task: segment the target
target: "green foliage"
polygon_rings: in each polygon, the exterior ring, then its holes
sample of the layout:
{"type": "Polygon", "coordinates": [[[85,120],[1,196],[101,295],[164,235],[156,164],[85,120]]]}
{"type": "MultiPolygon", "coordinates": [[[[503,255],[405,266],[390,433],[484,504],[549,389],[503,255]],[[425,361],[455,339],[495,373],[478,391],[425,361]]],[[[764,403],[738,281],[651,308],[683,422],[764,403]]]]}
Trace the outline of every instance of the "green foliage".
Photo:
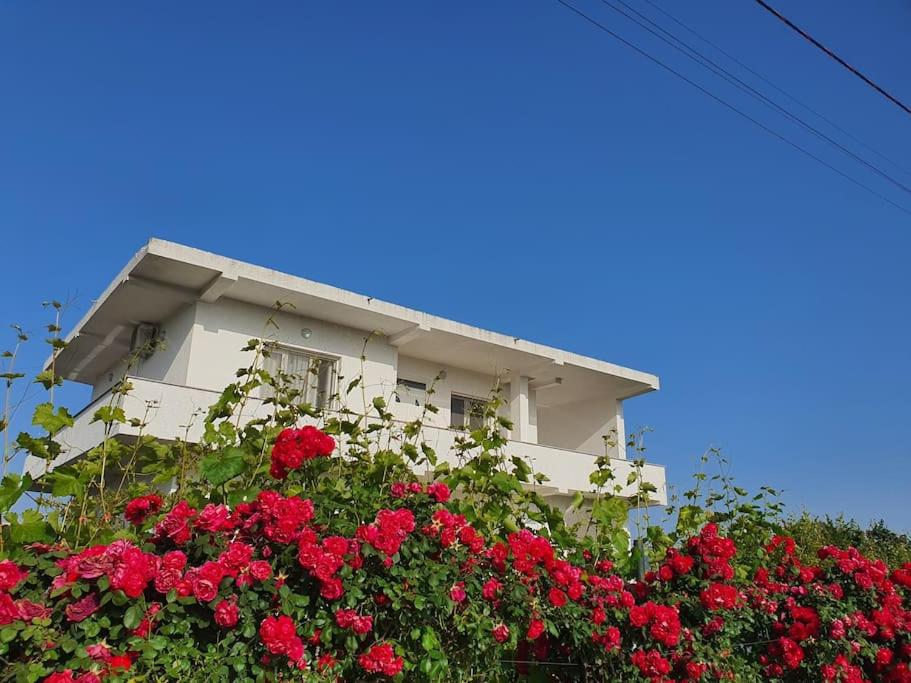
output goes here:
{"type": "Polygon", "coordinates": [[[243,449],[236,447],[229,447],[220,452],[211,454],[203,458],[200,466],[201,474],[211,485],[218,487],[243,474],[249,469],[246,460],[246,455],[243,449]]]}
{"type": "Polygon", "coordinates": [[[0,515],[10,510],[32,484],[32,480],[31,476],[27,474],[23,476],[12,474],[4,477],[0,485],[0,515]]]}
{"type": "MultiPolygon", "coordinates": [[[[506,571],[497,599],[478,598],[492,574],[486,553],[472,554],[461,536],[446,546],[433,533],[440,508],[422,486],[430,481],[445,484],[454,492],[444,511],[461,517],[488,549],[530,528],[584,581],[607,571],[630,596],[642,587],[646,566],[659,567],[707,528],[715,528],[738,547],[728,582],[743,591],[769,559],[768,540],[783,530],[796,537],[805,563],[822,545],[852,545],[895,566],[911,560],[911,541],[879,524],[863,530],[851,521],[803,518],[782,522],[777,492],[766,488],[752,496],[734,483],[726,460],[715,450],[706,454],[692,487],[666,509],[666,520],[652,521],[655,486],[644,479],[645,453],[643,433],[629,437],[629,474],[619,475],[608,455],[593,459],[592,490],[574,494],[567,513],[551,504],[547,478],[507,447],[503,399],[496,387],[472,425],[456,437],[454,453],[438,454],[421,438],[425,421],[436,409],[429,401],[418,420],[396,423],[385,396],[366,401],[367,413],[349,408],[351,396],[365,391],[361,377],[346,382],[330,413],[302,402],[294,377],[269,374],[263,367],[270,345],[253,339],[246,347],[252,358],[206,412],[200,442],[160,441],[145,432],[148,415],[126,415],[122,399],[133,389],[125,376],[91,418],[103,428],[104,439],[77,461],[51,469],[62,448],[56,437],[74,422],[70,413],[50,400],[37,405],[32,421],[41,434],[20,433],[11,450],[47,463],[40,478],[7,474],[0,483],[0,558],[10,557],[31,573],[23,590],[46,598],[52,616],[0,625],[0,655],[11,667],[5,680],[36,681],[65,666],[87,671],[93,664],[84,647],[103,640],[136,653],[135,680],[325,680],[316,673],[289,672],[284,661],[266,660],[258,632],[265,614],[293,616],[312,651],[337,653],[342,680],[365,680],[356,658],[375,640],[387,640],[404,660],[400,681],[645,680],[631,664],[592,638],[605,636],[593,623],[592,606],[579,597],[558,608],[548,602],[546,588],[559,588],[552,567],[534,578],[506,571]],[[248,510],[264,489],[313,502],[313,532],[353,540],[384,511],[407,509],[414,517],[415,531],[390,557],[366,542],[359,543],[360,566],[348,562],[336,570],[346,589],[328,607],[320,585],[302,566],[299,545],[245,537],[280,573],[281,579],[241,588],[234,577],[221,579],[216,595],[236,599],[240,617],[236,628],[221,630],[213,626],[214,599],[148,588],[131,598],[106,575],[52,589],[40,581],[60,575],[59,561],[85,549],[122,540],[146,555],[175,547],[150,540],[159,516],[131,525],[123,517],[127,503],[140,495],[161,494],[166,510],[179,503],[200,510],[248,510]],[[280,432],[303,423],[316,425],[339,442],[335,456],[314,458],[277,483],[270,475],[270,452],[280,432]],[[530,618],[541,619],[548,642],[559,644],[544,661],[523,669],[503,662],[519,655],[530,618]],[[373,614],[379,631],[369,636],[345,631],[330,616],[339,607],[373,614]],[[63,607],[93,592],[101,596],[99,612],[70,623],[63,607]],[[32,487],[39,492],[33,507],[17,513],[11,510],[32,487]],[[141,636],[131,632],[144,626],[153,598],[157,604],[153,630],[141,636]],[[423,492],[408,498],[393,487],[412,484],[423,492]],[[460,583],[472,599],[459,603],[451,593],[460,583]],[[491,639],[494,627],[509,624],[503,643],[491,639]],[[128,440],[116,435],[123,424],[136,431],[128,440]],[[483,564],[486,575],[465,570],[483,564]],[[251,420],[251,401],[262,401],[251,420]]],[[[753,644],[770,642],[773,616],[755,611],[728,614],[723,643],[716,644],[698,630],[713,617],[699,595],[716,577],[704,571],[656,583],[636,599],[664,600],[692,627],[690,653],[716,660],[719,678],[761,679],[753,644]]],[[[196,529],[191,543],[179,544],[196,568],[212,563],[241,532],[233,526],[229,535],[196,529]]],[[[626,653],[651,648],[668,655],[669,650],[630,622],[626,612],[607,602],[609,623],[623,625],[626,653]]],[[[52,364],[37,380],[51,392],[60,383],[52,364]]],[[[821,602],[821,614],[830,619],[839,606],[821,602]]],[[[55,335],[49,342],[55,353],[64,346],[55,335]]],[[[854,605],[870,608],[862,597],[850,596],[854,605]]],[[[791,575],[799,575],[799,564],[785,566],[791,575]]],[[[606,452],[616,443],[607,435],[606,452]]]]}
{"type": "Polygon", "coordinates": [[[786,519],[782,524],[783,533],[793,537],[799,546],[801,559],[811,563],[820,549],[826,546],[855,547],[868,557],[881,560],[891,566],[899,566],[911,561],[911,536],[890,530],[882,520],[874,522],[864,528],[852,519],[841,517],[815,517],[805,512],[801,516],[786,519]]]}

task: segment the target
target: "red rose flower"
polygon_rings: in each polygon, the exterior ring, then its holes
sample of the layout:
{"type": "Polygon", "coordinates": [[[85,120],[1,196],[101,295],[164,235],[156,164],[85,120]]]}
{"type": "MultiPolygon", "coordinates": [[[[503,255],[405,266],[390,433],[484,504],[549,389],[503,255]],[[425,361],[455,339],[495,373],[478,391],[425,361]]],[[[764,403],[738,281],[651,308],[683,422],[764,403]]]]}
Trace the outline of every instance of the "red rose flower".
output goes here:
{"type": "Polygon", "coordinates": [[[219,555],[218,562],[228,569],[238,571],[246,568],[250,563],[252,559],[254,551],[253,547],[243,542],[235,541],[228,544],[227,549],[219,555]]]}
{"type": "Polygon", "coordinates": [[[464,586],[464,582],[458,582],[452,586],[449,593],[450,599],[457,603],[461,603],[466,599],[467,595],[464,586]]]}
{"type": "Polygon", "coordinates": [[[210,561],[198,568],[187,573],[191,582],[193,594],[200,602],[209,602],[213,600],[217,597],[219,586],[226,573],[224,568],[220,563],[210,561]]]}
{"type": "Polygon", "coordinates": [[[285,428],[278,436],[272,449],[270,473],[275,479],[284,479],[290,471],[299,469],[303,463],[316,457],[323,457],[331,455],[336,445],[333,438],[313,426],[306,426],[298,429],[292,428],[285,428]]]}
{"type": "Polygon", "coordinates": [[[533,641],[540,637],[545,632],[545,625],[543,621],[539,619],[532,619],[529,626],[526,636],[526,640],[533,641]]]}
{"type": "Polygon", "coordinates": [[[161,609],[161,604],[156,602],[150,605],[140,623],[131,633],[134,636],[142,638],[147,638],[151,633],[154,623],[154,617],[161,609]]]}
{"type": "Polygon", "coordinates": [[[115,655],[108,662],[108,666],[110,670],[119,670],[124,671],[129,670],[132,664],[132,659],[127,655],[115,655]]]}
{"type": "Polygon", "coordinates": [[[149,516],[157,514],[160,510],[164,500],[158,494],[151,494],[135,498],[126,505],[124,513],[125,518],[132,524],[136,526],[141,526],[149,516]]]}
{"type": "Polygon", "coordinates": [[[503,584],[495,578],[491,578],[482,585],[482,596],[485,600],[492,601],[496,599],[499,593],[502,588],[503,584]]]}
{"type": "Polygon", "coordinates": [[[233,530],[235,523],[231,517],[230,510],[223,504],[210,504],[205,506],[193,522],[193,527],[203,532],[214,533],[233,530]]]}
{"type": "Polygon", "coordinates": [[[261,560],[257,560],[250,563],[249,570],[252,577],[258,581],[265,581],[272,575],[272,568],[268,561],[261,560]]]}
{"type": "Polygon", "coordinates": [[[65,611],[67,618],[70,622],[81,622],[93,614],[100,609],[100,603],[98,594],[93,592],[78,600],[66,606],[65,611]]]}
{"type": "Polygon", "coordinates": [[[237,623],[239,619],[239,610],[236,598],[232,596],[219,602],[215,608],[214,619],[217,624],[224,628],[233,628],[237,623]]]}
{"type": "Polygon", "coordinates": [[[631,661],[640,671],[644,675],[656,680],[663,680],[666,675],[670,673],[671,669],[671,664],[656,650],[647,650],[638,649],[631,655],[631,661]]]}
{"type": "Polygon", "coordinates": [[[338,663],[337,659],[330,653],[325,653],[319,657],[316,664],[317,671],[324,673],[329,671],[336,667],[338,663]]]}
{"type": "Polygon", "coordinates": [[[19,583],[27,577],[28,573],[22,570],[13,562],[9,560],[3,560],[0,564],[0,591],[12,591],[16,586],[19,583]]]}
{"type": "Polygon", "coordinates": [[[407,507],[396,510],[382,509],[377,514],[374,523],[357,528],[357,538],[367,543],[376,549],[384,553],[390,558],[397,553],[401,545],[409,534],[414,531],[415,522],[413,513],[407,507]]]}
{"type": "Polygon", "coordinates": [[[0,626],[6,625],[18,620],[21,618],[19,607],[9,594],[5,593],[0,593],[0,626]]]}
{"type": "Polygon", "coordinates": [[[359,656],[358,660],[359,664],[364,671],[368,673],[376,673],[391,677],[396,675],[403,669],[404,661],[402,657],[396,657],[393,649],[391,645],[387,643],[383,643],[372,646],[366,653],[359,656]]]}
{"type": "Polygon", "coordinates": [[[700,601],[704,608],[710,611],[721,610],[729,610],[733,609],[737,606],[740,599],[740,591],[735,587],[727,584],[713,583],[700,593],[700,601]]]}
{"type": "Polygon", "coordinates": [[[439,482],[435,482],[427,486],[427,494],[434,498],[439,503],[445,503],[450,499],[451,493],[449,488],[445,483],[439,482]]]}
{"type": "Polygon", "coordinates": [[[297,634],[296,626],[291,618],[285,615],[276,617],[272,616],[267,617],[261,624],[259,632],[260,638],[269,653],[275,655],[283,655],[288,657],[290,664],[301,669],[306,665],[303,642],[297,634]]]}
{"type": "Polygon", "coordinates": [[[154,542],[159,543],[169,540],[177,545],[184,545],[191,539],[191,530],[189,522],[196,514],[196,510],[189,505],[186,500],[181,500],[171,510],[154,528],[154,542]]]}
{"type": "Polygon", "coordinates": [[[559,608],[564,606],[567,602],[567,596],[563,591],[557,588],[551,588],[548,593],[548,602],[555,607],[559,608]]]}
{"type": "Polygon", "coordinates": [[[113,655],[109,647],[104,643],[97,643],[86,647],[86,653],[94,660],[100,662],[106,662],[110,660],[113,655]]]}
{"type": "Polygon", "coordinates": [[[355,610],[347,609],[341,609],[336,611],[335,615],[335,621],[339,627],[350,630],[357,634],[362,635],[366,634],[372,629],[373,623],[372,617],[368,615],[359,615],[355,610]]]}

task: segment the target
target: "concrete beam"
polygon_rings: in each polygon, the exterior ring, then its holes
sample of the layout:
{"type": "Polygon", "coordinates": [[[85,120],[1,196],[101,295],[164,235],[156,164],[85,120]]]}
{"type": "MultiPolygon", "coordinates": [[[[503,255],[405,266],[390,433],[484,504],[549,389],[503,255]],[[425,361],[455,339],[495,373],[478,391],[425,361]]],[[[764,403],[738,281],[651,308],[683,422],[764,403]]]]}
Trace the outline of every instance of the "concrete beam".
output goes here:
{"type": "Polygon", "coordinates": [[[73,379],[90,363],[100,354],[112,345],[121,332],[125,330],[125,326],[121,325],[116,325],[105,337],[93,345],[90,351],[82,358],[78,364],[73,367],[66,377],[69,379],[73,379]]]}
{"type": "Polygon", "coordinates": [[[547,381],[546,379],[531,381],[528,386],[530,390],[538,391],[549,388],[562,385],[563,381],[563,378],[559,376],[547,381]]]}
{"type": "Polygon", "coordinates": [[[430,331],[430,326],[422,324],[414,324],[396,333],[387,336],[387,340],[390,345],[397,347],[401,346],[411,341],[422,333],[430,331]]]}
{"type": "Polygon", "coordinates": [[[521,369],[521,373],[532,379],[543,376],[550,376],[555,372],[559,373],[565,365],[563,359],[553,359],[551,360],[543,361],[521,369]]]}
{"type": "Polygon", "coordinates": [[[206,285],[201,290],[199,296],[200,301],[207,303],[213,303],[217,301],[229,291],[237,281],[237,276],[222,272],[215,277],[206,285]]]}
{"type": "Polygon", "coordinates": [[[163,295],[175,297],[184,303],[193,303],[199,298],[196,292],[188,288],[148,279],[143,277],[130,275],[127,280],[127,284],[135,286],[142,289],[163,295]]]}

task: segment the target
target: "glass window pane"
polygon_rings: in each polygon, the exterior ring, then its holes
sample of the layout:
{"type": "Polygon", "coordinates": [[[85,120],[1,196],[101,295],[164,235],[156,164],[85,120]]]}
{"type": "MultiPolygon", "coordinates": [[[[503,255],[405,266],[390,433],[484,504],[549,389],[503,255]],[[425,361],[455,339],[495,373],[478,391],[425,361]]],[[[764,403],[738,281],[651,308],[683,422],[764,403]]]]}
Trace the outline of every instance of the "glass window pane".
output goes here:
{"type": "Polygon", "coordinates": [[[404,379],[398,379],[396,389],[396,401],[418,406],[423,406],[427,403],[426,385],[425,383],[404,379]]]}
{"type": "Polygon", "coordinates": [[[319,359],[316,380],[316,405],[321,408],[327,407],[333,392],[334,374],[335,362],[327,359],[319,359]]]}
{"type": "Polygon", "coordinates": [[[463,398],[453,395],[451,399],[451,426],[455,428],[460,428],[465,426],[465,404],[466,402],[463,398]]]}
{"type": "Polygon", "coordinates": [[[483,426],[484,422],[484,418],[483,414],[484,410],[484,404],[479,401],[470,401],[469,413],[469,427],[472,429],[477,429],[483,426]]]}
{"type": "MultiPolygon", "coordinates": [[[[308,403],[316,407],[327,407],[335,390],[336,360],[316,357],[306,353],[285,349],[277,350],[272,348],[264,359],[263,366],[277,382],[287,382],[287,388],[300,392],[295,401],[302,403],[308,403]],[[278,375],[284,375],[283,379],[278,375]]],[[[270,387],[262,387],[261,397],[267,398],[275,395],[270,387]]]]}
{"type": "MultiPolygon", "coordinates": [[[[275,349],[268,350],[268,356],[264,356],[263,363],[263,369],[267,371],[274,381],[278,382],[282,368],[283,354],[279,351],[275,349]]],[[[261,395],[265,398],[273,397],[275,393],[272,386],[265,386],[261,387],[261,395]]]]}

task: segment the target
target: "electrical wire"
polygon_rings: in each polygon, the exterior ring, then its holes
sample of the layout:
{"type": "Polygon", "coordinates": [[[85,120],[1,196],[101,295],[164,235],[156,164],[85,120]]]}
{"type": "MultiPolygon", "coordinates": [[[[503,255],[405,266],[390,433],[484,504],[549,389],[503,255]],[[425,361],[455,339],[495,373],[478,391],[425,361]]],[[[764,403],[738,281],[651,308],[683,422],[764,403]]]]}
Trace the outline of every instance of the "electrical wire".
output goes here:
{"type": "Polygon", "coordinates": [[[911,176],[911,170],[896,161],[868,144],[834,121],[778,85],[761,73],[748,65],[707,37],[663,8],[653,0],[642,0],[647,4],[673,22],[745,70],[771,87],[790,100],[844,135],[868,150],[897,169],[911,176]]]}
{"type": "Polygon", "coordinates": [[[867,168],[911,195],[911,188],[832,138],[764,94],[734,74],[636,10],[623,0],[615,0],[641,18],[647,24],[619,8],[610,0],[601,0],[601,2],[702,66],[769,107],[785,116],[867,168]],[[648,25],[653,26],[659,33],[648,25]]]}
{"type": "Polygon", "coordinates": [[[753,117],[710,91],[701,85],[625,38],[565,0],[555,0],[560,4],[613,38],[687,83],[723,106],[737,114],[786,144],[797,150],[876,197],[911,216],[911,210],[880,193],[814,154],[810,151],[769,127],[753,117]]]}
{"type": "Polygon", "coordinates": [[[777,10],[762,0],[753,0],[758,4],[806,40],[822,51],[827,55],[907,113],[911,115],[911,109],[897,98],[846,61],[811,35],[799,27],[777,10]]]}

